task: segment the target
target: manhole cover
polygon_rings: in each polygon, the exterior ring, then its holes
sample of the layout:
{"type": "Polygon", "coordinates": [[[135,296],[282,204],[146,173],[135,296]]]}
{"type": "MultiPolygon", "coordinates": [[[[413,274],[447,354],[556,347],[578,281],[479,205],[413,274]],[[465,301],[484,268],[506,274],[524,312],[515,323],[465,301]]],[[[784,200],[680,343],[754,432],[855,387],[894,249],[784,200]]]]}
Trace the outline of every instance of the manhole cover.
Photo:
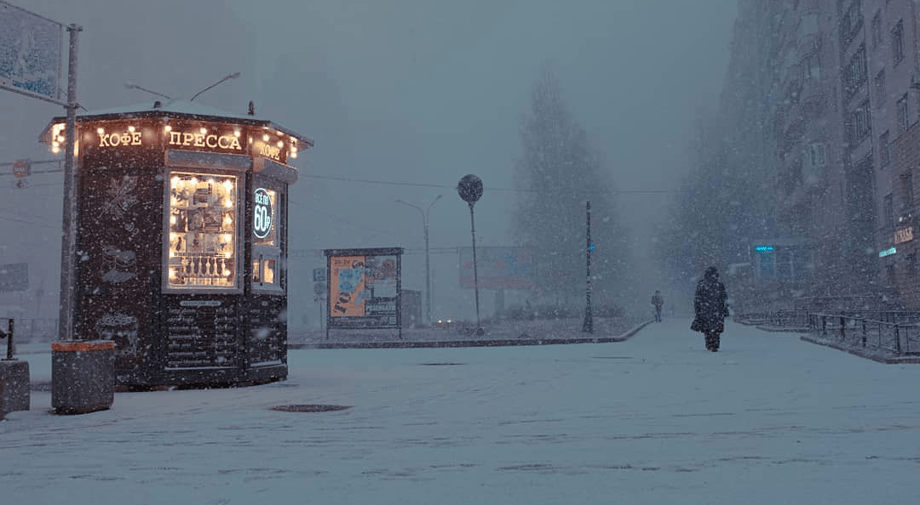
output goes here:
{"type": "Polygon", "coordinates": [[[296,404],[294,405],[281,405],[272,407],[272,410],[288,412],[323,412],[344,410],[352,408],[351,406],[335,405],[307,404],[296,404]]]}
{"type": "Polygon", "coordinates": [[[446,362],[432,362],[430,363],[421,363],[422,366],[457,366],[464,365],[464,363],[446,362]]]}

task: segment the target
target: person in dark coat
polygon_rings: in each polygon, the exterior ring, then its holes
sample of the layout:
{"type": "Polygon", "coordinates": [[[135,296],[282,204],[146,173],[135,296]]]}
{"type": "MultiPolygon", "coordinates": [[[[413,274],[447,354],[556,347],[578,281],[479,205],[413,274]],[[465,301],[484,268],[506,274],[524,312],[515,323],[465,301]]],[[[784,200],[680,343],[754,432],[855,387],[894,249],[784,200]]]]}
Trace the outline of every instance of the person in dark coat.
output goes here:
{"type": "Polygon", "coordinates": [[[704,278],[699,281],[696,288],[694,301],[695,317],[693,325],[693,330],[701,332],[705,335],[705,344],[707,349],[713,352],[718,351],[720,343],[720,335],[724,330],[724,319],[728,316],[727,295],[724,284],[719,281],[719,273],[715,266],[707,268],[704,274],[704,278]]]}
{"type": "Polygon", "coordinates": [[[657,289],[651,299],[651,303],[654,307],[655,311],[655,322],[661,322],[662,320],[661,314],[663,303],[663,297],[657,289]]]}

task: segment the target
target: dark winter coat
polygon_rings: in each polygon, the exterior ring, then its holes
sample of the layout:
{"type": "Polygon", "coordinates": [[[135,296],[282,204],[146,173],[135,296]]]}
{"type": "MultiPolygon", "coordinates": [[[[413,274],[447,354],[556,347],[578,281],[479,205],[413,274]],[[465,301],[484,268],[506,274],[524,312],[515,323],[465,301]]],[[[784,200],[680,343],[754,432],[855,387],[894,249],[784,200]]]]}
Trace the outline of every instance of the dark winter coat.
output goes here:
{"type": "Polygon", "coordinates": [[[655,294],[651,299],[651,303],[654,305],[656,309],[660,309],[663,305],[663,298],[661,295],[655,294]]]}
{"type": "Polygon", "coordinates": [[[698,282],[695,293],[694,306],[696,318],[699,323],[699,331],[705,333],[721,333],[724,329],[724,319],[728,314],[726,288],[718,279],[718,272],[713,269],[709,269],[702,280],[698,282]]]}

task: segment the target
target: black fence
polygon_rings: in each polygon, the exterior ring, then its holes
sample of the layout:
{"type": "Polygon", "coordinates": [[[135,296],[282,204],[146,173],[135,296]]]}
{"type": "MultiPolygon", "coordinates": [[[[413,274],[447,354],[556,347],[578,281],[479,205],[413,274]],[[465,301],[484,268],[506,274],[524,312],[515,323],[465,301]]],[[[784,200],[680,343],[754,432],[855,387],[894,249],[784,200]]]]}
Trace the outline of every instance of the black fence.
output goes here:
{"type": "Polygon", "coordinates": [[[793,310],[781,310],[766,312],[750,313],[752,312],[736,313],[732,316],[734,321],[744,324],[785,328],[803,328],[807,327],[808,321],[808,311],[793,310]]]}
{"type": "MultiPolygon", "coordinates": [[[[15,336],[16,342],[20,344],[27,343],[42,343],[56,341],[58,336],[58,318],[25,318],[15,317],[15,336]]],[[[6,329],[8,318],[0,318],[0,329],[6,329]]]]}
{"type": "Polygon", "coordinates": [[[920,355],[920,313],[900,311],[884,311],[873,315],[875,317],[863,317],[863,314],[852,315],[842,314],[810,314],[808,327],[810,331],[826,337],[834,337],[847,344],[880,349],[899,355],[920,355]]]}
{"type": "Polygon", "coordinates": [[[846,345],[880,349],[897,355],[920,355],[920,311],[872,309],[844,310],[829,312],[819,312],[800,309],[792,309],[768,312],[736,314],[734,318],[738,323],[781,329],[804,331],[824,337],[833,338],[846,345]]]}

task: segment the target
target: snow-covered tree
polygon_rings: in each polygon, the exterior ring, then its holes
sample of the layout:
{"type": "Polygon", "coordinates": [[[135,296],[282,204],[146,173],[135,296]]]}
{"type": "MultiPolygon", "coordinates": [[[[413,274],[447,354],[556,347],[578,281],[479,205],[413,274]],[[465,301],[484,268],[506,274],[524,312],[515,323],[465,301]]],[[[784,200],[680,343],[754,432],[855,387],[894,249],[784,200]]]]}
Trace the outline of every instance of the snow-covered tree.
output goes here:
{"type": "Polygon", "coordinates": [[[521,187],[516,219],[516,242],[532,249],[536,273],[535,286],[537,293],[550,300],[575,307],[584,297],[586,282],[586,203],[590,201],[592,209],[592,242],[596,245],[592,260],[592,283],[599,304],[617,303],[617,281],[624,276],[626,250],[624,237],[616,215],[614,192],[597,154],[589,143],[584,129],[576,122],[565,103],[559,79],[551,69],[545,67],[531,90],[531,109],[524,118],[520,129],[523,153],[516,168],[521,187]]]}

